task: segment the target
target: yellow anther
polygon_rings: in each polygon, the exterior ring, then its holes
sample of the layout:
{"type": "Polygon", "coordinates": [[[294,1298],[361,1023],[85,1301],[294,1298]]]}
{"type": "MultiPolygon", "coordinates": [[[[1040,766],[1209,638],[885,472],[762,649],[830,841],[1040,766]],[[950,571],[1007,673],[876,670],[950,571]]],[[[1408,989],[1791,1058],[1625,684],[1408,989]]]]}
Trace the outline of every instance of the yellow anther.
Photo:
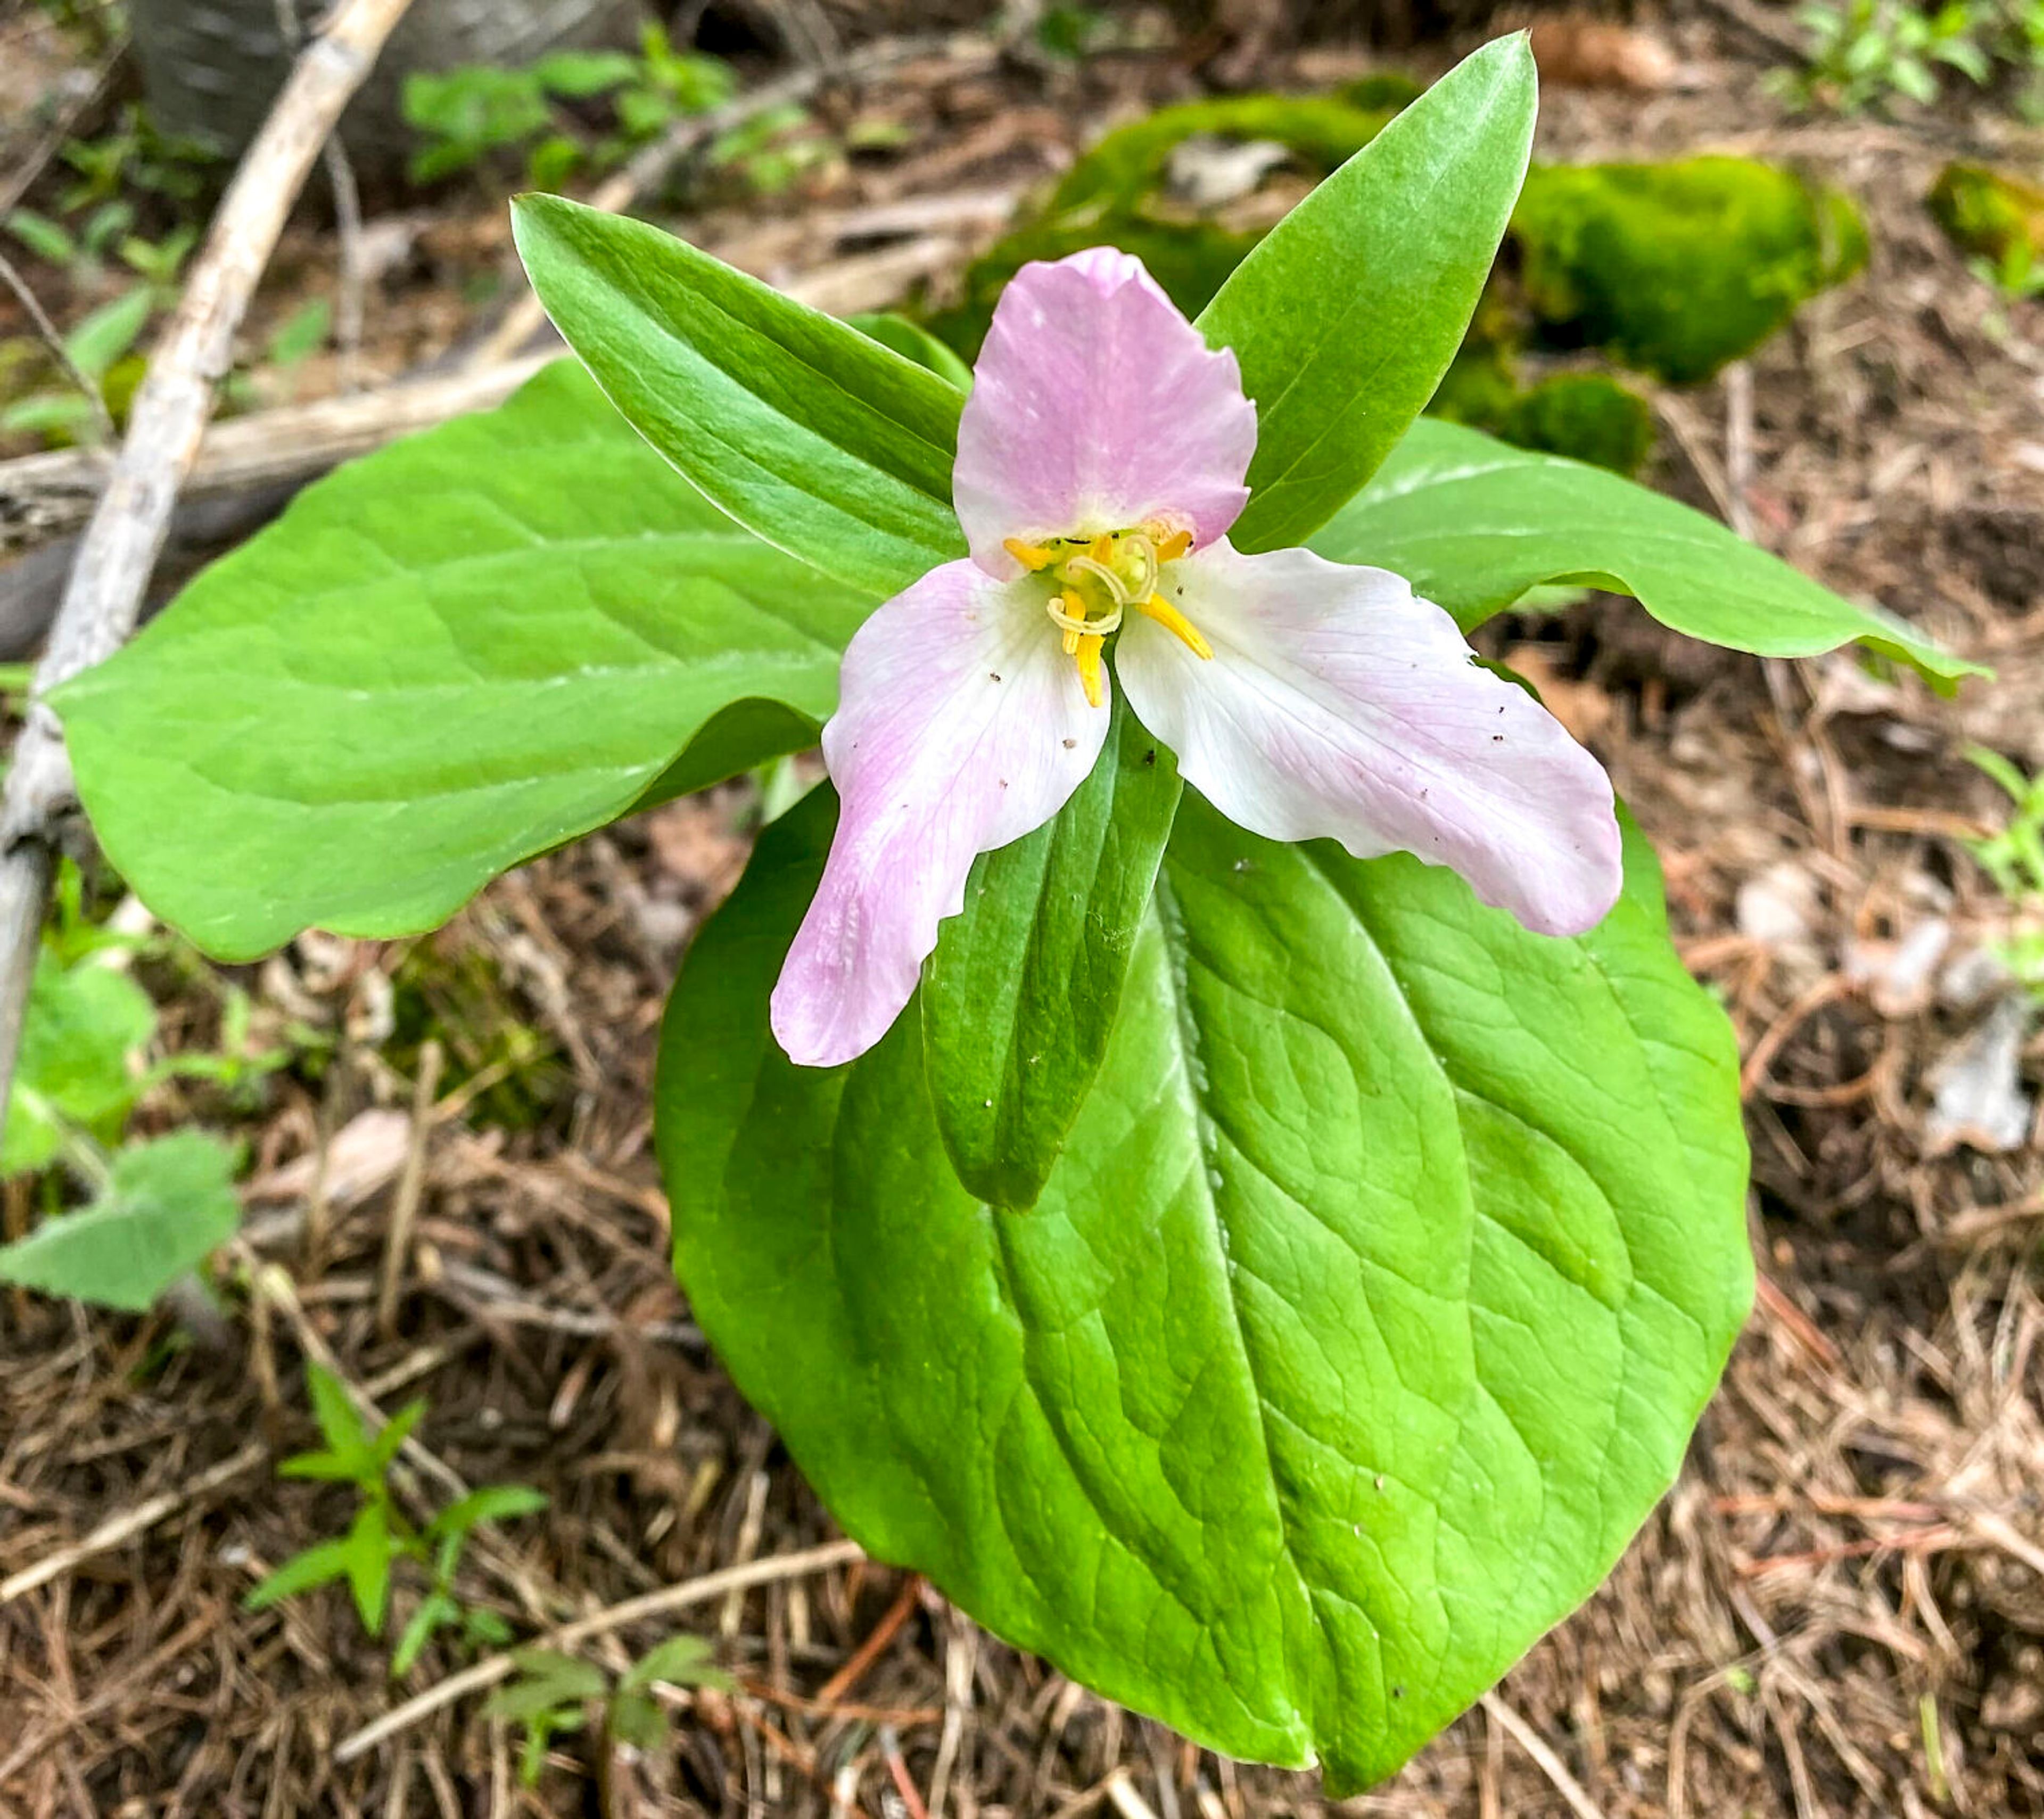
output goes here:
{"type": "Polygon", "coordinates": [[[1093,561],[1103,565],[1109,564],[1114,554],[1115,538],[1111,533],[1101,533],[1093,541],[1089,552],[1093,561]]]}
{"type": "Polygon", "coordinates": [[[1103,706],[1102,651],[1105,640],[1098,636],[1087,635],[1078,638],[1077,660],[1080,679],[1089,706],[1097,709],[1103,706]]]}
{"type": "Polygon", "coordinates": [[[1159,540],[1156,547],[1156,557],[1160,564],[1181,559],[1189,549],[1193,541],[1193,533],[1189,529],[1181,529],[1159,540]]]}
{"type": "MultiPolygon", "coordinates": [[[[1085,604],[1075,590],[1066,590],[1062,597],[1064,612],[1072,621],[1084,621],[1088,616],[1085,604]]],[[[1063,651],[1066,656],[1076,656],[1082,633],[1076,625],[1066,625],[1063,629],[1063,651]]]]}
{"type": "Polygon", "coordinates": [[[1058,560],[1056,552],[1028,544],[1017,538],[1004,539],[1004,548],[1030,572],[1036,572],[1051,566],[1058,560]]]}
{"type": "Polygon", "coordinates": [[[1168,629],[1202,660],[1210,660],[1214,654],[1209,644],[1178,610],[1165,600],[1160,594],[1151,594],[1147,600],[1137,603],[1139,610],[1168,629]]]}

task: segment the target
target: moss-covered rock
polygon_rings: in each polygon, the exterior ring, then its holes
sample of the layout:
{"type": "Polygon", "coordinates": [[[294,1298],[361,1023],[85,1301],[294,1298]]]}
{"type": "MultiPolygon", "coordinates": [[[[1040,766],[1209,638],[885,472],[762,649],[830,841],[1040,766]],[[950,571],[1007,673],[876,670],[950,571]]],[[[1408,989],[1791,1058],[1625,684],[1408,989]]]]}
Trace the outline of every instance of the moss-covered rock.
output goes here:
{"type": "Polygon", "coordinates": [[[1554,375],[1512,399],[1494,425],[1493,433],[1518,447],[1571,457],[1630,477],[1637,473],[1654,447],[1655,429],[1652,411],[1646,400],[1612,377],[1602,373],[1571,372],[1554,375]]]}
{"type": "Polygon", "coordinates": [[[1750,160],[1708,156],[1666,163],[1534,167],[1512,221],[1522,296],[1544,335],[1564,344],[1599,346],[1626,363],[1676,383],[1697,383],[1751,351],[1788,321],[1800,303],[1862,266],[1868,250],[1864,227],[1851,203],[1837,192],[1812,188],[1792,171],[1750,160]]]}
{"type": "Polygon", "coordinates": [[[930,317],[929,328],[969,360],[976,354],[1000,292],[1020,265],[1035,260],[1055,260],[1090,246],[1108,244],[1137,255],[1181,310],[1197,314],[1261,237],[1267,225],[1232,226],[1197,216],[1170,194],[1167,178],[1174,152],[1195,137],[1282,146],[1286,163],[1315,181],[1327,174],[1373,139],[1396,110],[1364,110],[1339,99],[1253,94],[1171,106],[1108,133],[1072,167],[1051,194],[1037,218],[1005,237],[967,270],[959,303],[930,317]]]}
{"type": "MultiPolygon", "coordinates": [[[[1865,262],[1865,235],[1851,203],[1777,167],[1731,157],[1700,157],[1672,163],[1534,167],[1512,225],[1516,254],[1487,290],[1463,348],[1428,409],[1528,447],[1564,454],[1630,474],[1642,464],[1654,440],[1651,411],[1636,394],[1604,375],[1571,373],[1526,388],[1517,375],[1516,352],[1531,336],[1563,346],[1598,346],[1626,363],[1680,383],[1705,379],[1779,329],[1804,300],[1865,262]]],[[[1270,224],[1241,203],[1203,211],[1189,200],[1174,158],[1200,140],[1281,148],[1283,166],[1316,181],[1362,148],[1418,90],[1401,79],[1377,77],[1329,99],[1250,94],[1174,105],[1108,134],[1070,170],[1036,215],[1002,239],[967,271],[961,301],[928,325],[967,360],[975,356],[1001,290],[1020,265],[1108,243],[1136,255],[1188,315],[1201,310],[1270,224]]]]}
{"type": "Polygon", "coordinates": [[[1998,269],[2028,266],[2044,257],[2044,187],[1981,165],[1954,163],[1946,166],[1928,195],[1927,204],[1933,216],[1960,251],[1991,262],[1998,269]]]}

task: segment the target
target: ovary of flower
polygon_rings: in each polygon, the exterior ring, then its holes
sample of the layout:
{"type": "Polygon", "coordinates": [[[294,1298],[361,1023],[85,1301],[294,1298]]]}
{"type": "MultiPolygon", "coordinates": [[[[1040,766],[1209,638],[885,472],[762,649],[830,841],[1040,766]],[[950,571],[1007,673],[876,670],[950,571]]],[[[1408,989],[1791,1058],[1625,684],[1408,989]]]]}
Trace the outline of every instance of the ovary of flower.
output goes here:
{"type": "Polygon", "coordinates": [[[1231,351],[1211,349],[1132,257],[1102,248],[1020,271],[999,302],[960,421],[953,495],[970,556],[932,570],[873,613],[848,646],[823,750],[841,810],[825,872],[773,994],[774,1034],[797,1063],[834,1065],[878,1042],[910,998],[943,917],[959,913],[974,860],[1055,817],[1101,756],[1116,686],[1148,733],[1173,750],[1185,780],[1238,825],[1274,840],[1331,837],[1365,859],[1401,851],[1459,871],[1480,897],[1542,933],[1580,933],[1606,912],[1621,885],[1620,841],[1610,786],[1600,767],[1524,690],[1478,666],[1451,618],[1385,570],[1331,563],[1303,549],[1238,552],[1227,535],[1244,505],[1257,423],[1231,351]]]}
{"type": "Polygon", "coordinates": [[[1032,575],[1047,572],[1051,584],[1044,600],[1046,615],[1062,633],[1063,654],[1074,658],[1089,706],[1097,710],[1105,706],[1101,653],[1105,639],[1120,629],[1125,613],[1132,608],[1165,626],[1203,660],[1212,660],[1212,648],[1186,618],[1158,592],[1166,565],[1185,556],[1193,541],[1191,530],[1154,521],[1136,529],[1056,539],[1044,545],[1029,544],[1012,537],[1003,540],[1003,548],[1032,575]]]}

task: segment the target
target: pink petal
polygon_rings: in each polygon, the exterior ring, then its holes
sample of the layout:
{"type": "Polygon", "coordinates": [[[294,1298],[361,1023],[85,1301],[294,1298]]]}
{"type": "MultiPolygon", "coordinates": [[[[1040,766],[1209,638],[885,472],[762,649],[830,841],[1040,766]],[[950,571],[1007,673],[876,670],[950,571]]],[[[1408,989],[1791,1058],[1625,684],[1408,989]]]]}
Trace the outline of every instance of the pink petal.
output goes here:
{"type": "Polygon", "coordinates": [[[1017,571],[1002,542],[1122,529],[1163,516],[1192,528],[1197,546],[1225,534],[1248,498],[1243,479],[1255,445],[1255,417],[1231,350],[1212,351],[1132,256],[1098,247],[1056,262],[1025,264],[999,298],[959,425],[954,500],[974,560],[997,575],[1017,571]]]}
{"type": "Polygon", "coordinates": [[[882,1037],[909,1000],[943,918],[959,913],[974,858],[1021,837],[1053,817],[1089,772],[1105,740],[1109,713],[1091,706],[1041,603],[962,560],[937,567],[876,611],[853,636],[842,664],[840,705],[821,736],[827,766],[841,800],[840,817],[820,885],[789,954],[772,998],[771,1027],[785,1052],[800,1065],[832,1066],[861,1054],[882,1037]]]}
{"type": "Polygon", "coordinates": [[[1183,776],[1237,825],[1279,840],[1331,836],[1361,858],[1402,850],[1456,870],[1481,898],[1539,933],[1575,934],[1596,925],[1615,902],[1621,886],[1620,839],[1610,782],[1599,763],[1523,689],[1477,666],[1450,617],[1387,571],[1333,563],[1301,549],[1244,556],[1225,542],[1166,571],[1166,593],[1213,646],[1205,662],[1155,622],[1130,614],[1119,642],[1116,668],[1130,704],[1147,727],[1176,751],[1183,776]]]}

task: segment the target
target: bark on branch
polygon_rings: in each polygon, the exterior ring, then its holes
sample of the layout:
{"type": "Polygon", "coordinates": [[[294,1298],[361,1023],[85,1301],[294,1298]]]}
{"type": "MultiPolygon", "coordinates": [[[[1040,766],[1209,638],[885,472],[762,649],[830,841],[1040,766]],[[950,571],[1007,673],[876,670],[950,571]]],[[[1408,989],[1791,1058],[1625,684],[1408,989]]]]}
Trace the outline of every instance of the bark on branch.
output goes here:
{"type": "Polygon", "coordinates": [[[57,685],[113,652],[132,631],[181,486],[194,463],[246,308],[313,161],[408,5],[408,0],[342,0],[325,29],[305,48],[226,193],[179,308],[154,351],[133,410],[129,432],[82,543],[42,661],[0,806],[0,1128],[2,1131],[44,903],[62,825],[76,808],[74,784],[58,721],[43,698],[57,685]]]}

